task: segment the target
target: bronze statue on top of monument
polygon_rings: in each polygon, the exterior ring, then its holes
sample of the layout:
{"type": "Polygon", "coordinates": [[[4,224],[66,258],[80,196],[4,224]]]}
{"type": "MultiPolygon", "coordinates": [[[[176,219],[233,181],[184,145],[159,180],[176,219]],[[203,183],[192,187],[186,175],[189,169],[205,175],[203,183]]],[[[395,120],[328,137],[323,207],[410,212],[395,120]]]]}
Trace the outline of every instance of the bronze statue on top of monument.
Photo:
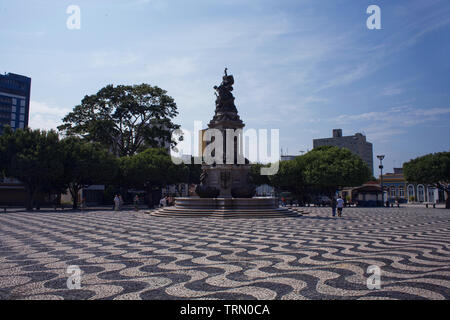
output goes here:
{"type": "Polygon", "coordinates": [[[217,97],[216,102],[216,111],[227,111],[238,112],[234,104],[234,98],[231,92],[233,89],[232,85],[234,84],[234,77],[227,74],[227,68],[225,68],[223,79],[222,83],[218,86],[214,86],[214,89],[217,91],[216,96],[217,97]]]}
{"type": "Polygon", "coordinates": [[[239,128],[244,126],[242,122],[237,114],[237,109],[234,103],[235,98],[231,92],[233,91],[234,77],[227,74],[227,68],[225,68],[224,75],[222,79],[222,83],[218,86],[214,86],[216,98],[215,105],[216,103],[215,114],[209,125],[210,128],[216,128],[218,123],[223,122],[235,122],[235,124],[229,123],[227,124],[228,128],[231,124],[232,128],[239,128]]]}

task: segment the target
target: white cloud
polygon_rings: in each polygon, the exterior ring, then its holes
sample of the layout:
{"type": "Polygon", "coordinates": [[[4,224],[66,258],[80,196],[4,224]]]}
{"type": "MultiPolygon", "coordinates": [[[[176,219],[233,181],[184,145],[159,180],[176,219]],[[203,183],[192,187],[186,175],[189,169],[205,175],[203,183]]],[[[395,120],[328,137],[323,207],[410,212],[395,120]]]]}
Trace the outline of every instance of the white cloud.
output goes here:
{"type": "MultiPolygon", "coordinates": [[[[327,75],[327,79],[324,85],[320,87],[317,91],[320,91],[325,89],[347,85],[352,83],[368,75],[370,69],[368,63],[364,63],[356,66],[356,67],[352,66],[348,66],[337,72],[333,75],[331,72],[327,75]]],[[[371,70],[374,71],[374,69],[371,70]]]]}
{"type": "Polygon", "coordinates": [[[365,133],[368,138],[369,141],[372,142],[376,143],[380,145],[392,142],[392,137],[396,136],[397,135],[401,135],[406,133],[406,130],[397,128],[387,125],[374,125],[376,126],[371,126],[365,129],[365,133]]]}
{"type": "Polygon", "coordinates": [[[91,54],[90,60],[90,64],[92,68],[112,68],[132,64],[138,61],[138,57],[136,54],[129,52],[114,52],[98,51],[91,54]]]}
{"type": "Polygon", "coordinates": [[[369,112],[358,114],[350,114],[340,115],[334,119],[329,119],[329,121],[333,121],[340,125],[351,124],[363,128],[372,141],[379,143],[387,143],[392,136],[406,133],[408,128],[423,124],[442,120],[442,116],[450,115],[450,108],[414,108],[410,106],[401,105],[389,108],[388,110],[383,111],[369,112]]]}
{"type": "Polygon", "coordinates": [[[177,58],[173,57],[157,62],[159,63],[153,63],[147,66],[140,76],[163,77],[165,78],[170,77],[177,78],[186,76],[195,72],[196,68],[196,64],[193,58],[183,57],[177,58]]]}
{"type": "Polygon", "coordinates": [[[424,109],[414,110],[413,113],[414,115],[422,117],[422,116],[426,116],[430,117],[440,115],[450,114],[450,107],[448,108],[438,108],[424,109]]]}
{"type": "Polygon", "coordinates": [[[384,88],[381,94],[385,96],[391,96],[398,95],[404,92],[404,90],[402,88],[394,86],[391,86],[384,88]]]}
{"type": "Polygon", "coordinates": [[[30,112],[29,127],[33,129],[43,129],[47,130],[52,129],[56,129],[56,127],[62,124],[62,119],[65,115],[71,111],[71,109],[52,106],[44,102],[39,102],[31,100],[30,103],[30,112]]]}
{"type": "Polygon", "coordinates": [[[125,4],[128,5],[147,5],[151,4],[153,9],[154,8],[159,9],[163,9],[167,7],[167,3],[164,2],[166,1],[160,0],[137,0],[133,2],[131,2],[128,0],[126,0],[125,4]]]}
{"type": "Polygon", "coordinates": [[[340,115],[334,119],[339,123],[344,124],[359,121],[394,123],[399,126],[404,126],[406,127],[420,123],[434,121],[440,119],[436,116],[450,114],[450,108],[423,108],[419,109],[408,106],[396,106],[384,111],[369,112],[358,114],[350,114],[340,115]]]}

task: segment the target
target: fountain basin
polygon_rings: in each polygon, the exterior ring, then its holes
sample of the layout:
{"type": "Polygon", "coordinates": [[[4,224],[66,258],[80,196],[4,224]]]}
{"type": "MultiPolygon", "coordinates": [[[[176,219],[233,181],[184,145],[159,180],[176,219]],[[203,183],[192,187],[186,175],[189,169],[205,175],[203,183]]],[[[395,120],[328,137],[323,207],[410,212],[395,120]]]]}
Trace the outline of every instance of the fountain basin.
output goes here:
{"type": "Polygon", "coordinates": [[[152,215],[166,217],[204,217],[239,218],[270,218],[293,217],[299,216],[299,212],[294,211],[286,208],[278,208],[278,198],[204,198],[190,197],[188,198],[175,198],[175,206],[169,207],[165,207],[149,213],[152,215]]]}

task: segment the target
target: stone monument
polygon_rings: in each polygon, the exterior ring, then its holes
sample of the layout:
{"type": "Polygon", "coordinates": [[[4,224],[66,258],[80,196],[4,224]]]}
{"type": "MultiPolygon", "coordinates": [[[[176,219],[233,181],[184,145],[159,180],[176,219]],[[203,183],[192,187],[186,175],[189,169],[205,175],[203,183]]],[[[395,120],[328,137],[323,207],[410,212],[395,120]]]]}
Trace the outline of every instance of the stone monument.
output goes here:
{"type": "Polygon", "coordinates": [[[250,162],[244,157],[243,148],[243,135],[242,130],[245,125],[239,116],[234,101],[233,91],[234,77],[227,74],[226,68],[220,86],[214,86],[216,93],[215,113],[208,125],[208,129],[204,131],[206,144],[203,156],[202,173],[200,179],[200,183],[195,190],[199,197],[175,198],[175,207],[167,207],[150,213],[157,216],[185,217],[202,216],[231,217],[270,217],[295,216],[299,214],[286,208],[279,208],[277,198],[254,198],[256,187],[253,183],[250,173],[250,162]]]}
{"type": "Polygon", "coordinates": [[[244,158],[243,149],[243,136],[242,131],[245,125],[240,118],[236,107],[234,103],[235,98],[232,93],[233,89],[234,80],[233,76],[227,74],[227,68],[225,70],[222,82],[219,86],[214,86],[216,92],[216,105],[214,117],[209,123],[207,132],[215,129],[216,136],[213,131],[211,137],[214,142],[217,138],[217,134],[220,134],[222,142],[217,144],[215,149],[212,150],[212,154],[206,154],[203,156],[216,156],[216,152],[222,152],[222,157],[218,156],[220,161],[215,161],[211,164],[207,164],[203,163],[202,168],[201,183],[196,190],[199,196],[203,198],[217,197],[228,198],[251,198],[255,195],[256,186],[253,185],[250,173],[250,165],[248,160],[244,158]]]}

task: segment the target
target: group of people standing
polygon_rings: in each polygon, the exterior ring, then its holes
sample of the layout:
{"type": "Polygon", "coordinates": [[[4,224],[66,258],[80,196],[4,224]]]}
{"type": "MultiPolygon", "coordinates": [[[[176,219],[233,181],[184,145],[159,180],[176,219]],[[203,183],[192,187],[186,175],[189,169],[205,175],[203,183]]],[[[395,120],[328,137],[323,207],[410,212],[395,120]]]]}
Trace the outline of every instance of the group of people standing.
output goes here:
{"type": "Polygon", "coordinates": [[[160,204],[160,208],[161,207],[171,206],[174,205],[174,197],[170,196],[165,195],[167,196],[162,197],[159,204],[160,204]]]}
{"type": "Polygon", "coordinates": [[[344,201],[340,195],[337,199],[334,196],[331,201],[332,215],[334,218],[336,215],[336,208],[337,210],[337,214],[339,218],[340,216],[341,218],[344,205],[344,201]]]}
{"type": "MultiPolygon", "coordinates": [[[[116,194],[114,198],[114,211],[121,211],[124,203],[122,196],[120,194],[116,194]]],[[[138,211],[139,209],[139,202],[140,200],[138,195],[135,195],[133,202],[135,210],[138,211]]]]}
{"type": "MultiPolygon", "coordinates": [[[[123,198],[120,194],[116,194],[113,200],[114,202],[113,211],[118,211],[122,210],[124,202],[123,198]]],[[[174,205],[175,200],[173,196],[169,196],[165,195],[167,196],[162,197],[159,203],[160,207],[163,207],[170,206],[174,205]]],[[[134,195],[136,196],[133,199],[133,204],[136,211],[140,210],[139,209],[139,205],[140,199],[138,195],[134,195]]]]}
{"type": "Polygon", "coordinates": [[[123,199],[121,195],[120,194],[116,194],[114,198],[114,211],[120,211],[122,208],[124,201],[123,203],[123,199]]]}

